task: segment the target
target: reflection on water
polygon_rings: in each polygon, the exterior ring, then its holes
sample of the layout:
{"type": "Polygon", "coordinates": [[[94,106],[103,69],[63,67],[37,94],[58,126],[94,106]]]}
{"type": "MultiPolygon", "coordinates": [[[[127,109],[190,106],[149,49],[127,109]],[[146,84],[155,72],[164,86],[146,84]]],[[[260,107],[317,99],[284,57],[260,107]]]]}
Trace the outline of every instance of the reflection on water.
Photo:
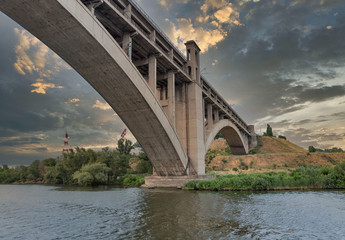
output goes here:
{"type": "Polygon", "coordinates": [[[260,193],[242,192],[186,192],[178,190],[128,188],[130,189],[102,187],[94,188],[62,188],[50,186],[28,185],[0,185],[0,239],[175,239],[345,239],[344,223],[345,211],[345,191],[295,192],[264,192],[260,193]]]}

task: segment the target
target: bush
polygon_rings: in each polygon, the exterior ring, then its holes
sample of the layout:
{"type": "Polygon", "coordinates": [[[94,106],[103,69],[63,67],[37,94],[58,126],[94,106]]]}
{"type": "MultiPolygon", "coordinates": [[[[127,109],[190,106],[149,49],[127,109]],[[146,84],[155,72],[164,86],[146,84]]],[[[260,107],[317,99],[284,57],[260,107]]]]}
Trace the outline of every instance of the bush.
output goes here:
{"type": "Polygon", "coordinates": [[[145,175],[140,175],[136,176],[132,175],[126,175],[123,180],[123,185],[126,186],[140,186],[145,183],[145,175]]]}
{"type": "Polygon", "coordinates": [[[280,135],[277,137],[283,139],[287,140],[288,139],[284,136],[280,135]]]}
{"type": "Polygon", "coordinates": [[[266,173],[239,174],[235,175],[230,174],[226,175],[219,175],[214,179],[198,181],[190,181],[184,187],[188,189],[213,190],[268,190],[273,188],[290,187],[336,188],[345,189],[345,162],[341,162],[334,167],[328,166],[304,166],[303,164],[290,173],[283,172],[275,173],[274,172],[266,173]]]}
{"type": "Polygon", "coordinates": [[[248,165],[246,163],[245,164],[241,158],[240,159],[240,163],[239,168],[243,170],[248,170],[248,165]]]}

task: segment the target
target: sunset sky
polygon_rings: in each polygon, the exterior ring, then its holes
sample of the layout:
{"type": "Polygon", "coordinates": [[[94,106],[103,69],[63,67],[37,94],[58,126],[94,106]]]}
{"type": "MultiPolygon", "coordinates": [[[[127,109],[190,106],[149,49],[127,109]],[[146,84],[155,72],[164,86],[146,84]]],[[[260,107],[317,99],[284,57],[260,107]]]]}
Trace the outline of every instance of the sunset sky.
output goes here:
{"type": "MultiPolygon", "coordinates": [[[[284,135],[291,141],[306,148],[310,145],[321,148],[340,147],[345,149],[345,2],[341,0],[205,0],[201,1],[185,0],[137,0],[137,2],[180,50],[184,52],[184,42],[194,39],[202,50],[201,59],[202,74],[233,107],[248,124],[255,124],[257,134],[262,134],[266,129],[267,122],[271,125],[275,135],[284,135]]],[[[71,147],[78,146],[98,149],[106,146],[115,147],[120,134],[126,127],[116,114],[95,90],[61,59],[27,31],[0,12],[0,164],[28,164],[37,159],[41,160],[47,157],[57,157],[61,152],[65,130],[69,133],[71,147]]],[[[129,132],[128,137],[134,140],[129,132]]]]}

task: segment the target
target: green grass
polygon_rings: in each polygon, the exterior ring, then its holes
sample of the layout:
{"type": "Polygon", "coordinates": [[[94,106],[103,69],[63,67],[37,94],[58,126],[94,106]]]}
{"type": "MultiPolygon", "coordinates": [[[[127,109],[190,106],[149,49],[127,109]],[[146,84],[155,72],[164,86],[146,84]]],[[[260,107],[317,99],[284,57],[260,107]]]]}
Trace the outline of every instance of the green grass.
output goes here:
{"type": "Polygon", "coordinates": [[[265,173],[240,174],[234,175],[230,174],[226,175],[219,175],[214,179],[207,180],[191,181],[184,185],[184,189],[205,190],[212,190],[216,191],[221,190],[270,190],[282,188],[314,188],[325,189],[329,188],[336,189],[345,189],[345,162],[337,164],[335,167],[327,166],[314,166],[308,167],[302,166],[289,173],[283,172],[273,173],[275,172],[265,173]]]}

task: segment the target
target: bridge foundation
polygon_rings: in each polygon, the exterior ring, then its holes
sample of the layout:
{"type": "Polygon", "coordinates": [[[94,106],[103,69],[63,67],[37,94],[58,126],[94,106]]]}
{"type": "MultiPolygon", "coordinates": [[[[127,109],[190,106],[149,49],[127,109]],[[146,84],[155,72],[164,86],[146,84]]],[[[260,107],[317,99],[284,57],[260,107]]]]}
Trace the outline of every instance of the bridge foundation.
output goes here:
{"type": "Polygon", "coordinates": [[[154,188],[164,188],[168,187],[173,188],[181,188],[188,182],[193,180],[197,180],[212,179],[216,177],[215,175],[201,175],[197,176],[149,176],[145,177],[145,184],[141,187],[154,188]]]}

